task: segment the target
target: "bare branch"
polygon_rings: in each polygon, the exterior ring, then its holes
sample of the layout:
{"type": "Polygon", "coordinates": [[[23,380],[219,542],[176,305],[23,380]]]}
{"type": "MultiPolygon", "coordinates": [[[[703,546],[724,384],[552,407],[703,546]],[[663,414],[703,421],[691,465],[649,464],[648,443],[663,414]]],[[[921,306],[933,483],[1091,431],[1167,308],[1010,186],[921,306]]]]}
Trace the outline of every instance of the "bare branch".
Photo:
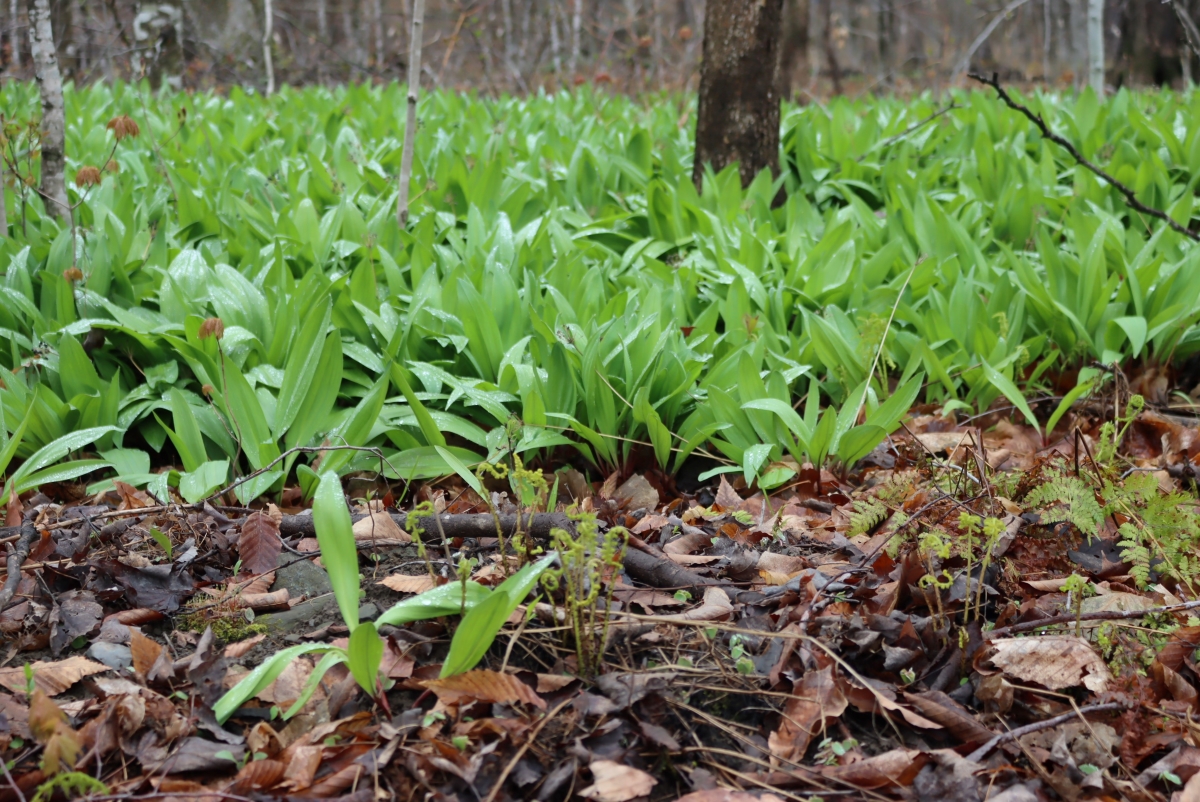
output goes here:
{"type": "Polygon", "coordinates": [[[1026,106],[1015,101],[1000,84],[996,72],[990,79],[976,73],[971,73],[969,77],[996,90],[1001,100],[1012,109],[1020,112],[1036,125],[1045,137],[1067,151],[1077,163],[1083,166],[1119,191],[1128,206],[1142,214],[1161,220],[1173,230],[1196,242],[1200,242],[1200,234],[1178,223],[1162,211],[1148,206],[1137,199],[1133,190],[1110,175],[1106,171],[1089,160],[1068,140],[1052,131],[1045,122],[1040,114],[1036,114],[1026,106]]]}

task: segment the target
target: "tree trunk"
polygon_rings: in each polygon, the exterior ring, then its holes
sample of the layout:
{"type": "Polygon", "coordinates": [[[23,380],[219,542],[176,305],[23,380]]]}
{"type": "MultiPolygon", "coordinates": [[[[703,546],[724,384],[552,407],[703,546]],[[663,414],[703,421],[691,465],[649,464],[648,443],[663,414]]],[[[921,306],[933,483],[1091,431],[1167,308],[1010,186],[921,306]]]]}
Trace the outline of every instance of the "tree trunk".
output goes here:
{"type": "Polygon", "coordinates": [[[317,52],[318,58],[317,62],[318,82],[324,84],[326,80],[326,59],[324,51],[330,44],[328,38],[328,15],[327,0],[317,0],[317,21],[319,42],[317,52]]]}
{"type": "Polygon", "coordinates": [[[777,172],[780,137],[780,97],[782,0],[718,0],[708,3],[705,20],[693,178],[700,189],[706,163],[717,172],[735,161],[738,165],[743,186],[748,185],[763,167],[777,172]]]}
{"type": "Polygon", "coordinates": [[[275,80],[271,47],[271,43],[273,32],[273,13],[272,0],[263,0],[264,25],[262,42],[264,67],[266,84],[265,93],[269,96],[275,92],[275,80]]]}
{"type": "Polygon", "coordinates": [[[558,25],[558,6],[559,0],[550,0],[548,8],[550,42],[553,70],[557,81],[561,79],[562,68],[560,51],[561,49],[558,25]]]}
{"type": "Polygon", "coordinates": [[[1099,97],[1103,97],[1105,90],[1105,74],[1103,12],[1104,0],[1088,0],[1087,21],[1088,65],[1088,82],[1099,97]]]}
{"type": "Polygon", "coordinates": [[[1050,83],[1051,79],[1050,74],[1051,70],[1050,66],[1052,43],[1052,34],[1053,16],[1051,4],[1053,0],[1043,0],[1043,30],[1042,77],[1043,83],[1050,83]]]}
{"type": "Polygon", "coordinates": [[[833,18],[832,13],[834,0],[824,0],[825,10],[823,38],[823,43],[834,92],[837,96],[842,94],[841,74],[832,34],[833,18]]]}
{"type": "Polygon", "coordinates": [[[411,182],[413,155],[417,122],[417,107],[419,96],[419,89],[425,0],[414,0],[409,47],[407,106],[399,185],[397,216],[398,225],[402,230],[406,227],[409,211],[409,186],[411,182]]]}
{"type": "Polygon", "coordinates": [[[55,48],[50,13],[49,0],[28,0],[27,10],[29,22],[30,48],[42,105],[41,135],[41,156],[42,166],[40,190],[48,212],[63,220],[69,220],[70,210],[65,188],[64,175],[65,122],[62,80],[55,48]]]}
{"type": "Polygon", "coordinates": [[[14,68],[19,68],[21,64],[20,51],[20,39],[18,34],[19,16],[19,4],[18,0],[10,0],[9,7],[9,15],[11,20],[10,35],[9,37],[11,46],[11,62],[14,68]]]}
{"type": "Polygon", "coordinates": [[[568,71],[574,76],[578,68],[581,48],[582,19],[583,9],[583,0],[574,0],[573,12],[571,26],[572,39],[571,40],[571,51],[568,71]]]}
{"type": "Polygon", "coordinates": [[[878,81],[882,86],[889,88],[893,86],[892,73],[892,47],[894,35],[894,17],[895,13],[893,0],[878,0],[878,50],[879,68],[878,81]]]}
{"type": "Polygon", "coordinates": [[[374,33],[374,57],[376,70],[382,71],[385,67],[386,62],[385,41],[385,35],[383,19],[382,0],[372,0],[372,9],[374,33]]]}

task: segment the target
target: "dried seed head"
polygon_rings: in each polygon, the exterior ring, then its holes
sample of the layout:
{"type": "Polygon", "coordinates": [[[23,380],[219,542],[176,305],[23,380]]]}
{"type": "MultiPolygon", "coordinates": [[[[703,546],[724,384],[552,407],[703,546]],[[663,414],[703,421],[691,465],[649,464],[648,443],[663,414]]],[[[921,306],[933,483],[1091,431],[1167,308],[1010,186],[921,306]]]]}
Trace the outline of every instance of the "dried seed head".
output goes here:
{"type": "Polygon", "coordinates": [[[204,384],[201,389],[202,393],[205,397],[211,397],[214,391],[214,387],[210,384],[204,384]]]}
{"type": "Polygon", "coordinates": [[[75,183],[77,187],[83,187],[99,185],[103,179],[99,167],[88,165],[80,168],[77,172],[75,179],[75,183]]]}
{"type": "Polygon", "coordinates": [[[224,326],[223,322],[220,318],[212,317],[204,320],[199,329],[199,338],[202,340],[211,337],[215,337],[218,341],[223,337],[224,331],[224,326]]]}
{"type": "Polygon", "coordinates": [[[71,267],[63,272],[63,278],[68,281],[71,282],[79,281],[83,279],[83,272],[77,267],[71,267]]]}
{"type": "Polygon", "coordinates": [[[120,165],[116,160],[110,159],[106,164],[104,169],[111,173],[120,173],[120,165]]]}
{"type": "Polygon", "coordinates": [[[126,115],[120,115],[112,119],[107,123],[106,128],[113,131],[116,139],[119,142],[126,137],[136,137],[140,134],[140,130],[136,122],[126,115]]]}
{"type": "Polygon", "coordinates": [[[690,40],[693,36],[693,29],[689,26],[682,26],[678,32],[678,37],[681,41],[686,42],[690,40]]]}
{"type": "Polygon", "coordinates": [[[652,37],[648,36],[643,36],[638,39],[638,44],[640,48],[645,49],[649,49],[653,45],[653,41],[652,37]]]}

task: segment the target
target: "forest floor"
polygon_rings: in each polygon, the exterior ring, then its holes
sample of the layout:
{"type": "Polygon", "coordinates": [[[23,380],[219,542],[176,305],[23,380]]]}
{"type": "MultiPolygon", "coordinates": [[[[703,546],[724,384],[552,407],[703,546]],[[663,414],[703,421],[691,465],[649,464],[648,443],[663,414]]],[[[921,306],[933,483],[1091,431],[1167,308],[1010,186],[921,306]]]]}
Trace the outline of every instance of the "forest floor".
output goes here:
{"type": "MultiPolygon", "coordinates": [[[[282,715],[301,695],[319,657],[303,655],[221,724],[212,709],[223,694],[264,659],[289,646],[347,638],[298,488],[285,490],[278,506],[161,505],[127,485],[93,498],[71,485],[51,485],[9,507],[8,543],[36,533],[0,626],[8,642],[0,667],[0,735],[6,766],[0,801],[85,795],[92,799],[529,799],[656,800],[895,799],[1200,798],[1196,650],[1200,642],[1195,546],[1200,536],[1192,471],[1200,434],[1190,419],[1131,403],[1113,425],[1120,398],[1081,401],[1053,442],[997,413],[963,422],[918,408],[906,426],[846,476],[805,467],[796,483],[765,497],[725,475],[705,483],[642,472],[591,484],[576,470],[562,470],[560,499],[630,533],[621,571],[609,570],[595,596],[596,638],[578,635],[561,600],[548,591],[515,612],[476,671],[439,680],[455,618],[379,627],[386,646],[381,670],[395,685],[378,701],[363,694],[344,664],[330,670],[293,718],[282,715]]],[[[471,578],[495,586],[505,574],[495,537],[457,536],[455,527],[491,515],[483,499],[456,479],[417,490],[441,513],[446,539],[425,533],[425,557],[404,528],[395,489],[361,476],[348,481],[365,588],[361,617],[371,619],[397,601],[455,577],[461,556],[477,557],[471,578]]],[[[493,485],[494,512],[516,512],[498,482],[493,485]]],[[[531,540],[542,536],[541,513],[529,519],[531,540]]]]}

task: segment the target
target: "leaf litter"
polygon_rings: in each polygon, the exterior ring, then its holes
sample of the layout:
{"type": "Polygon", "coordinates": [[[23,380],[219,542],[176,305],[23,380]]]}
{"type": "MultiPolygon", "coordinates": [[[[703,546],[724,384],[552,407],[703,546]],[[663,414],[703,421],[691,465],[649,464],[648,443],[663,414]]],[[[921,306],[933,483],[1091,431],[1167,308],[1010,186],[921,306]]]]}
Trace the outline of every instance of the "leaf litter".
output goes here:
{"type": "MultiPolygon", "coordinates": [[[[607,641],[598,676],[582,676],[562,600],[542,591],[522,601],[477,669],[440,678],[456,617],[379,627],[388,710],[361,692],[345,664],[316,673],[321,653],[299,656],[221,725],[212,712],[215,701],[266,657],[292,644],[349,645],[326,589],[302,586],[295,568],[322,575],[300,507],[141,506],[121,487],[88,499],[25,494],[20,516],[39,527],[39,543],[0,622],[8,646],[0,676],[0,735],[13,779],[0,793],[31,792],[52,772],[87,768],[112,794],[273,798],[412,798],[655,800],[743,800],[818,796],[888,798],[1082,798],[1166,799],[1198,784],[1200,749],[1193,741],[1200,683],[1197,569],[1184,515],[1194,516],[1192,457],[1200,438],[1184,422],[1149,410],[1132,419],[1118,451],[1095,461],[1107,435],[1086,410],[1072,415],[1073,436],[1045,439],[1035,429],[996,419],[988,430],[919,408],[902,433],[855,471],[832,473],[801,466],[798,483],[766,496],[732,474],[663,494],[641,474],[595,481],[575,502],[631,534],[621,571],[608,573],[607,641]],[[119,509],[119,526],[92,543],[87,517],[119,509]],[[295,717],[280,715],[300,699],[295,717]]],[[[352,497],[367,620],[395,602],[458,580],[459,557],[478,557],[472,577],[494,587],[516,565],[490,536],[438,538],[426,530],[422,557],[397,508],[352,497]]],[[[455,499],[448,515],[486,514],[488,502],[454,478],[418,488],[418,496],[455,499]]],[[[503,515],[516,509],[499,493],[490,506],[503,515]]]]}

